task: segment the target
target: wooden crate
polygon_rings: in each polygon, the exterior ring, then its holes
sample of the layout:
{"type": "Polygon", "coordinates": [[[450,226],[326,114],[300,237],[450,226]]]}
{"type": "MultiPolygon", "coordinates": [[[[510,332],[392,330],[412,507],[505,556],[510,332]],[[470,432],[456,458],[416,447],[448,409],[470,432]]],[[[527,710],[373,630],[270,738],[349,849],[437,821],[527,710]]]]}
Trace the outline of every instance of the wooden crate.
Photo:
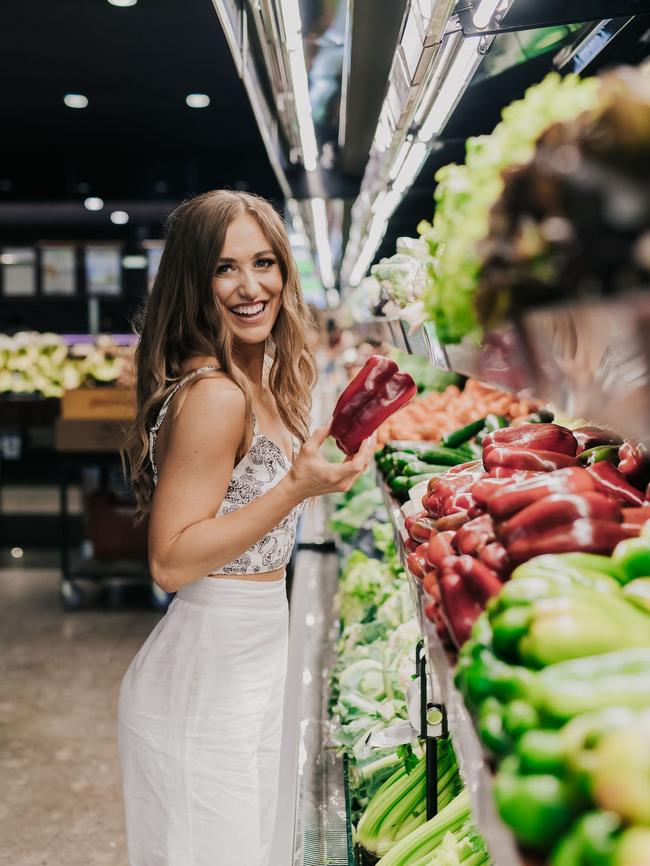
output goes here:
{"type": "Polygon", "coordinates": [[[135,418],[135,391],[129,388],[107,387],[81,388],[65,391],[61,403],[61,418],[69,420],[121,420],[126,421],[135,418]]]}
{"type": "Polygon", "coordinates": [[[93,420],[80,420],[59,418],[56,427],[55,444],[56,450],[66,452],[117,452],[123,443],[124,437],[124,424],[117,421],[93,420]]]}

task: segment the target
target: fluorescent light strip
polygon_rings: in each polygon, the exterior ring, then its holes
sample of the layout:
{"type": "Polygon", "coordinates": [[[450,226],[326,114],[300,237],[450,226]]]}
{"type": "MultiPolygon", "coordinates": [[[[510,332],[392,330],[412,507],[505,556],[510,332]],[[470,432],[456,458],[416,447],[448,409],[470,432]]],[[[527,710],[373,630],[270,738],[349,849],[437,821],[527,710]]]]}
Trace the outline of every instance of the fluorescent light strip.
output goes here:
{"type": "Polygon", "coordinates": [[[382,198],[381,204],[377,209],[372,221],[364,244],[358,256],[356,263],[349,276],[348,283],[352,286],[356,286],[363,279],[384,236],[389,218],[401,200],[401,195],[393,190],[382,198]]]}
{"type": "Polygon", "coordinates": [[[314,226],[315,241],[317,250],[320,274],[323,285],[328,289],[334,287],[335,279],[332,264],[331,250],[329,243],[329,236],[327,214],[325,200],[321,198],[311,198],[311,207],[314,226]]]}
{"type": "Polygon", "coordinates": [[[478,29],[485,29],[490,23],[502,0],[481,0],[481,1],[473,17],[473,25],[478,29]]]}
{"type": "Polygon", "coordinates": [[[398,150],[394,160],[389,171],[389,176],[390,180],[395,180],[399,173],[411,149],[413,142],[412,138],[404,141],[398,150]]]}
{"type": "Polygon", "coordinates": [[[405,192],[412,183],[419,172],[427,156],[428,149],[425,143],[419,141],[412,144],[410,151],[403,163],[393,183],[393,190],[401,194],[405,192]]]}
{"type": "Polygon", "coordinates": [[[440,82],[459,43],[463,38],[461,33],[457,32],[449,35],[446,39],[445,43],[435,64],[435,69],[421,97],[418,102],[418,106],[414,114],[414,124],[419,125],[426,115],[429,107],[436,93],[439,88],[440,82]]]}
{"type": "Polygon", "coordinates": [[[298,130],[304,166],[307,171],[313,171],[317,168],[318,160],[318,149],[315,135],[309,91],[307,73],[302,43],[300,11],[297,0],[281,0],[279,7],[281,13],[283,29],[285,36],[296,114],[298,122],[298,130]]]}
{"type": "Polygon", "coordinates": [[[442,130],[453,108],[472,76],[482,57],[478,52],[481,36],[465,38],[455,57],[433,102],[429,112],[418,134],[419,139],[424,142],[430,141],[433,136],[442,130]]]}

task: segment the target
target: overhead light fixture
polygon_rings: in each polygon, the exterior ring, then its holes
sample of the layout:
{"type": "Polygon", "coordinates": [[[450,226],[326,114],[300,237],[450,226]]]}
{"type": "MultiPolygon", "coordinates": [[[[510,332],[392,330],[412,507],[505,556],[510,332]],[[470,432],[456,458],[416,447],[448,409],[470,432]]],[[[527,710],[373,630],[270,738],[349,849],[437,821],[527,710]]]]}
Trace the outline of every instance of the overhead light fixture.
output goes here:
{"type": "Polygon", "coordinates": [[[326,289],[330,289],[334,286],[335,278],[332,265],[332,259],[329,241],[329,232],[326,206],[324,198],[311,198],[311,205],[316,247],[318,257],[320,274],[322,282],[326,289]]]}
{"type": "Polygon", "coordinates": [[[432,137],[443,129],[446,122],[458,99],[467,85],[481,59],[478,49],[482,37],[466,37],[457,52],[432,103],[429,111],[418,133],[418,138],[423,142],[428,142],[432,137]]]}
{"type": "Polygon", "coordinates": [[[420,170],[427,154],[427,145],[419,140],[412,145],[408,154],[401,166],[397,174],[393,183],[393,190],[402,193],[410,186],[420,170]]]}
{"type": "Polygon", "coordinates": [[[82,109],[88,107],[88,99],[84,94],[69,93],[64,95],[63,99],[64,103],[67,107],[78,109],[82,109]]]}
{"type": "Polygon", "coordinates": [[[494,15],[501,4],[503,0],[481,0],[473,16],[473,24],[476,29],[485,29],[490,23],[494,15]]]}
{"type": "Polygon", "coordinates": [[[298,123],[298,132],[304,168],[308,171],[315,171],[318,163],[318,148],[315,134],[302,39],[302,26],[298,0],[281,0],[280,7],[288,57],[290,74],[293,87],[294,106],[298,123]]]}
{"type": "Polygon", "coordinates": [[[127,212],[122,210],[115,210],[110,215],[110,220],[113,224],[118,225],[122,225],[127,224],[129,220],[129,216],[127,212]]]}
{"type": "Polygon", "coordinates": [[[459,31],[451,34],[445,38],[444,43],[435,61],[435,65],[431,77],[425,87],[421,96],[418,101],[418,105],[414,114],[414,125],[419,126],[426,115],[437,92],[440,86],[440,82],[443,78],[450,61],[463,38],[462,33],[459,31]]]}
{"type": "Polygon", "coordinates": [[[13,558],[18,559],[23,557],[23,553],[24,553],[23,549],[21,547],[15,546],[17,547],[12,547],[10,552],[12,557],[13,558]]]}
{"type": "Polygon", "coordinates": [[[137,255],[126,255],[122,258],[121,262],[124,269],[143,269],[147,267],[148,261],[147,256],[143,255],[137,255]]]}
{"type": "Polygon", "coordinates": [[[8,253],[4,253],[0,255],[0,264],[7,265],[12,265],[17,264],[19,260],[17,256],[13,254],[8,253]]]}
{"type": "Polygon", "coordinates": [[[405,140],[400,147],[397,153],[389,171],[389,177],[391,180],[395,180],[411,149],[413,143],[413,139],[412,137],[405,140]]]}
{"type": "Polygon", "coordinates": [[[92,211],[101,211],[104,206],[104,202],[101,198],[97,197],[87,197],[84,201],[84,206],[87,210],[92,211]]]}
{"type": "Polygon", "coordinates": [[[185,100],[187,105],[192,108],[207,108],[210,104],[210,98],[207,94],[201,93],[191,93],[187,95],[185,100]]]}
{"type": "Polygon", "coordinates": [[[137,4],[137,0],[108,0],[108,4],[118,7],[131,7],[137,4]]]}

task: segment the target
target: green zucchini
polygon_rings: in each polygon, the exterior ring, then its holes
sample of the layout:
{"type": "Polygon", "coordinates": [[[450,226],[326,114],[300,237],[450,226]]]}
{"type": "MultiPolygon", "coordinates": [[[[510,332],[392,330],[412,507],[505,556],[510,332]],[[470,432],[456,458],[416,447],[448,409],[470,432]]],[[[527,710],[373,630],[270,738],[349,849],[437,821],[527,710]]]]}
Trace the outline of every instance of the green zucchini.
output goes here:
{"type": "Polygon", "coordinates": [[[467,442],[479,433],[485,427],[486,418],[483,417],[453,432],[441,440],[441,446],[449,448],[455,448],[467,442]]]}

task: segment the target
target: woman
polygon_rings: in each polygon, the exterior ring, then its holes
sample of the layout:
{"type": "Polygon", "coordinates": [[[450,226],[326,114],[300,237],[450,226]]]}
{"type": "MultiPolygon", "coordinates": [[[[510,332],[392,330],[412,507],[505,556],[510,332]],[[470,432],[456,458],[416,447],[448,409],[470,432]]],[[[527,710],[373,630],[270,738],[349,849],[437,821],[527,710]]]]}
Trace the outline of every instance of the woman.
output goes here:
{"type": "Polygon", "coordinates": [[[285,568],[293,548],[297,520],[307,498],[349,488],[369,462],[374,442],[367,441],[357,455],[340,464],[330,464],[318,453],[329,428],[309,432],[310,390],[316,373],[306,338],[308,318],[284,226],[273,208],[261,198],[239,192],[215,191],[186,202],[172,214],[161,266],[147,303],[136,359],[138,414],[125,449],[140,517],[149,513],[149,562],[154,582],[177,595],[132,662],[121,684],[118,715],[118,744],[123,776],[129,866],[265,866],[268,862],[275,812],[287,642],[285,568]]]}

